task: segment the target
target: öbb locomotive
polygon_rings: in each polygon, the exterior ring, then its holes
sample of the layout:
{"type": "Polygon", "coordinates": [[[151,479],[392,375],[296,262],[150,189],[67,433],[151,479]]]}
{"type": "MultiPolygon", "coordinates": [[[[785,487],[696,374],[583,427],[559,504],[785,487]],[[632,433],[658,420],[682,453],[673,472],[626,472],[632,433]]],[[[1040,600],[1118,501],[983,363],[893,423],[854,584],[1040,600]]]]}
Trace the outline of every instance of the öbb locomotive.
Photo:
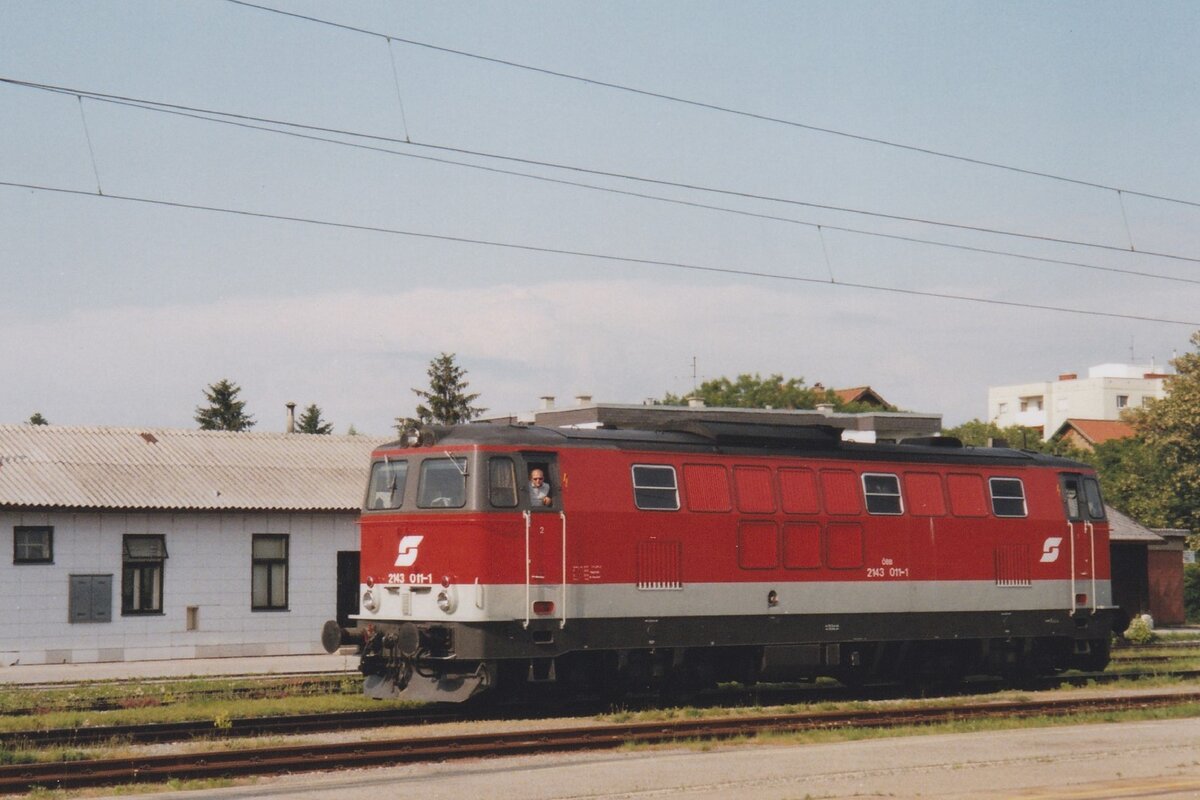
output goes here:
{"type": "Polygon", "coordinates": [[[582,430],[483,424],[424,428],[374,452],[361,526],[360,608],[351,631],[327,622],[322,639],[331,651],[346,641],[358,641],[368,696],[458,702],[489,689],[553,683],[619,693],[636,688],[698,688],[720,681],[803,680],[827,675],[848,683],[989,674],[1032,676],[1071,668],[1101,669],[1108,663],[1110,634],[1128,621],[1111,600],[1108,527],[1095,473],[1085,464],[1027,451],[966,447],[948,437],[893,444],[844,443],[835,428],[687,421],[668,431],[582,430]],[[530,476],[540,473],[547,490],[530,491],[530,476]]]}

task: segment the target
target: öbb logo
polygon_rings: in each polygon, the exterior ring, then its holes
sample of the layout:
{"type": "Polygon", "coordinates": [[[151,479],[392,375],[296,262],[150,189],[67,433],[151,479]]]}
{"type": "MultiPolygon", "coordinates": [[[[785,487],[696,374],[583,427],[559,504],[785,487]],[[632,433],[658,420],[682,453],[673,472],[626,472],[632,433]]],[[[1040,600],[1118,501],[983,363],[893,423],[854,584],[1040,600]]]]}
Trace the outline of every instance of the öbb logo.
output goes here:
{"type": "Polygon", "coordinates": [[[1063,540],[1062,537],[1050,537],[1045,540],[1043,547],[1043,552],[1040,561],[1042,563],[1049,563],[1057,561],[1059,554],[1059,549],[1063,540]]]}
{"type": "Polygon", "coordinates": [[[417,559],[418,553],[418,548],[423,539],[423,535],[408,535],[401,538],[398,545],[398,554],[395,562],[395,566],[400,567],[411,567],[417,559]]]}

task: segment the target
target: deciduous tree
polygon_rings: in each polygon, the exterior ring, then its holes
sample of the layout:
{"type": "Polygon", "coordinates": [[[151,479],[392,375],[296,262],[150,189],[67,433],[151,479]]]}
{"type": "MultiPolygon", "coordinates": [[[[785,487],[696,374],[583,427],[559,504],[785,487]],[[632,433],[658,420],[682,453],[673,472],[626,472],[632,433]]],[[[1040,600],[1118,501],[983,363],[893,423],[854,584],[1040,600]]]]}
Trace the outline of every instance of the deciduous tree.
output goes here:
{"type": "Polygon", "coordinates": [[[1144,407],[1127,411],[1126,417],[1149,452],[1142,462],[1154,465],[1161,492],[1157,499],[1161,507],[1153,521],[1167,527],[1186,528],[1195,532],[1200,531],[1200,330],[1192,335],[1191,342],[1199,351],[1178,356],[1172,363],[1177,373],[1165,379],[1166,398],[1151,401],[1144,407]]]}
{"type": "Polygon", "coordinates": [[[665,405],[686,405],[689,397],[699,397],[707,406],[737,408],[811,409],[820,404],[828,403],[837,406],[837,397],[831,390],[806,386],[803,378],[785,378],[780,374],[773,374],[764,379],[759,373],[738,375],[736,379],[722,377],[705,381],[690,396],[682,397],[668,393],[661,402],[665,405]]]}

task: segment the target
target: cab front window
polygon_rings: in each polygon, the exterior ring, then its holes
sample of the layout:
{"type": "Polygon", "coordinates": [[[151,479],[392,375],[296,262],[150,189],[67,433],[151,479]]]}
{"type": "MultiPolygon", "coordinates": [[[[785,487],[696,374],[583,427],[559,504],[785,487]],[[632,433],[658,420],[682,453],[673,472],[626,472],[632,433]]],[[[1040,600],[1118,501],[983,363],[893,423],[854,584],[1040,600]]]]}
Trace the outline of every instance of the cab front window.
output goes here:
{"type": "Polygon", "coordinates": [[[466,502],[466,490],[467,460],[461,457],[427,459],[421,462],[417,504],[418,508],[462,508],[466,502]]]}
{"type": "Polygon", "coordinates": [[[384,460],[373,464],[369,484],[366,505],[368,510],[383,509],[396,509],[402,506],[404,498],[408,465],[407,461],[384,460]]]}

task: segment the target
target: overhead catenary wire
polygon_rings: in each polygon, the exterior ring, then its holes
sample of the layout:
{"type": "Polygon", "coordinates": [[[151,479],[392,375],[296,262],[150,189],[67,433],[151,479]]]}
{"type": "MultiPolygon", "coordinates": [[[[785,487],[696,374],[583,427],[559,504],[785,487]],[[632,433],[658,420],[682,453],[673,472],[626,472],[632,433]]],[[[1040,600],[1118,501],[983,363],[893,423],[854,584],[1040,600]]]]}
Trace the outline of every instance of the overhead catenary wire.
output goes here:
{"type": "MultiPolygon", "coordinates": [[[[150,111],[174,114],[343,145],[414,157],[410,154],[327,138],[303,135],[289,128],[482,158],[646,184],[809,208],[927,226],[1126,254],[1132,252],[1140,256],[1200,264],[1200,257],[1148,250],[1134,250],[1121,246],[894,214],[681,182],[449,146],[258,116],[21,80],[0,76],[0,83],[135,107],[150,111]],[[283,127],[259,127],[249,123],[283,127]]],[[[1015,257],[1189,283],[1200,281],[1153,273],[1092,265],[1081,262],[1011,254],[1015,257]]],[[[998,254],[1005,252],[882,233],[821,224],[828,229],[998,254]]],[[[637,194],[637,196],[813,226],[818,224],[701,204],[637,194]]],[[[553,179],[448,161],[441,162],[546,180],[553,179]]],[[[614,189],[590,186],[595,189],[622,194],[635,194],[614,189]]],[[[564,181],[555,181],[578,186],[587,185],[564,181]]]]}
{"type": "Polygon", "coordinates": [[[815,132],[989,168],[1106,191],[1118,192],[1143,198],[1200,208],[1200,201],[1174,197],[1007,164],[812,124],[622,84],[434,44],[251,2],[247,0],[224,0],[231,4],[370,36],[379,37],[407,45],[520,70],[721,113],[815,132]]]}
{"type": "Polygon", "coordinates": [[[0,187],[31,191],[39,191],[102,200],[126,202],[303,224],[472,245],[648,266],[767,279],[929,298],[1086,316],[1200,327],[1200,320],[1184,320],[997,299],[863,283],[841,281],[834,283],[824,279],[755,270],[748,270],[569,249],[416,231],[216,206],[110,193],[102,194],[78,189],[0,180],[0,187]]]}

